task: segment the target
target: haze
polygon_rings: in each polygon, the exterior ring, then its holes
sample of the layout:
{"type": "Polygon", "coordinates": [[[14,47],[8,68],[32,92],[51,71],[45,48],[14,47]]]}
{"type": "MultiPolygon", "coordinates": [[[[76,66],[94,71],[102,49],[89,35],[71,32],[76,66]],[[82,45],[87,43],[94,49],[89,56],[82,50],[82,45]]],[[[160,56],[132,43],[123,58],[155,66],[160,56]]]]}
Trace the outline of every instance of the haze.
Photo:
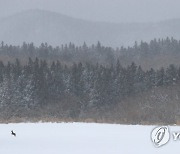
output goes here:
{"type": "Polygon", "coordinates": [[[73,17],[94,21],[100,21],[124,23],[129,22],[151,22],[164,20],[168,19],[179,18],[180,16],[180,10],[179,8],[180,4],[180,0],[0,0],[0,18],[5,17],[21,11],[32,9],[39,9],[48,10],[61,13],[73,17]]]}

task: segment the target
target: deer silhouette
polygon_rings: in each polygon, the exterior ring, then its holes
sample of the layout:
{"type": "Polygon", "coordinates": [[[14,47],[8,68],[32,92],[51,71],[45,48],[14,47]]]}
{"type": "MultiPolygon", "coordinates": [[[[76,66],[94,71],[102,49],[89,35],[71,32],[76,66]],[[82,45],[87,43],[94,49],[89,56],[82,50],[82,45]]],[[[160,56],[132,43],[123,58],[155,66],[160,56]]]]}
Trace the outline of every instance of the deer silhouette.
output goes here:
{"type": "Polygon", "coordinates": [[[16,133],[12,132],[14,131],[12,129],[11,134],[12,135],[16,137],[16,133]]]}

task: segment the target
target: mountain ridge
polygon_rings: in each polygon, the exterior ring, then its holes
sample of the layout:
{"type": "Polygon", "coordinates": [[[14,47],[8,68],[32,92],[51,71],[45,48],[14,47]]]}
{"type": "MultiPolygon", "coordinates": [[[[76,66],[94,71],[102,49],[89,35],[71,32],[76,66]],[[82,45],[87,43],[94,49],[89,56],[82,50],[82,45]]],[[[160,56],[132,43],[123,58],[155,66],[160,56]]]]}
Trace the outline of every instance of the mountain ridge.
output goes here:
{"type": "Polygon", "coordinates": [[[11,16],[1,19],[0,20],[0,40],[12,44],[22,44],[22,42],[33,42],[36,44],[41,44],[42,42],[46,42],[54,46],[72,42],[78,45],[82,45],[84,41],[88,44],[98,43],[96,42],[99,41],[106,46],[119,47],[123,45],[125,46],[134,44],[135,41],[148,41],[157,38],[173,37],[180,40],[180,32],[179,28],[180,24],[180,19],[174,19],[157,22],[149,23],[111,23],[90,21],[76,18],[70,17],[66,15],[50,11],[35,9],[37,10],[29,10],[17,13],[11,16]]]}

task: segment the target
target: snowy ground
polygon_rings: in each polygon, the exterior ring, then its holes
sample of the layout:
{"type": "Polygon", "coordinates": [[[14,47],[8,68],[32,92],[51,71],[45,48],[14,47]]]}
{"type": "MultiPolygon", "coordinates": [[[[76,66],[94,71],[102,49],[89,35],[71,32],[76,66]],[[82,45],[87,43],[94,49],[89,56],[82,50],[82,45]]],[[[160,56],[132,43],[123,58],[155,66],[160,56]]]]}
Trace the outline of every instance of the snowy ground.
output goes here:
{"type": "MultiPolygon", "coordinates": [[[[39,123],[37,124],[0,124],[0,154],[146,154],[153,154],[159,153],[168,154],[173,152],[178,154],[180,145],[180,140],[176,142],[172,140],[166,145],[159,148],[155,148],[150,139],[150,134],[154,126],[134,126],[103,124],[95,124],[73,123],[58,123],[60,124],[52,123],[54,124],[48,123],[43,124],[39,123]],[[10,134],[11,129],[15,131],[18,136],[14,137],[10,134]]],[[[180,131],[180,127],[170,127],[171,131],[172,130],[180,131]]]]}

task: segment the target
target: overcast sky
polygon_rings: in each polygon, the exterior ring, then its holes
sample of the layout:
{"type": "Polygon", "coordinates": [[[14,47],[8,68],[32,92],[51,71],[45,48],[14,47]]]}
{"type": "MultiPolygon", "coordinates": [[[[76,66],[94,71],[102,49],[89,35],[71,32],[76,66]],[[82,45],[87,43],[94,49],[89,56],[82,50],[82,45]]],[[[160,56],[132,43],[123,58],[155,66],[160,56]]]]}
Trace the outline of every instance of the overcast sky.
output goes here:
{"type": "Polygon", "coordinates": [[[79,18],[96,21],[119,22],[147,22],[156,21],[175,18],[180,18],[180,0],[0,0],[0,17],[8,16],[17,12],[30,9],[38,9],[49,10],[65,14],[74,17],[79,18]]]}

